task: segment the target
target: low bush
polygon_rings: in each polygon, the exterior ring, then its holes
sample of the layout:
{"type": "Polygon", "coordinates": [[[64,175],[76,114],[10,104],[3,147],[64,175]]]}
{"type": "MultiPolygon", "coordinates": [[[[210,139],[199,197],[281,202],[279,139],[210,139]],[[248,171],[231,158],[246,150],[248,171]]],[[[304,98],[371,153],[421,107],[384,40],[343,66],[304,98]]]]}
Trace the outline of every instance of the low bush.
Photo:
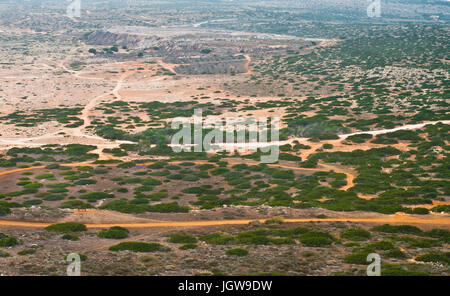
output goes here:
{"type": "Polygon", "coordinates": [[[218,231],[220,232],[217,232],[201,236],[199,239],[209,244],[220,245],[225,245],[233,243],[235,241],[234,237],[227,235],[222,232],[218,231]]]}
{"type": "Polygon", "coordinates": [[[127,250],[135,252],[155,252],[159,251],[164,252],[170,251],[170,248],[169,248],[158,243],[133,242],[124,242],[117,245],[111,246],[108,250],[114,251],[118,251],[127,250]]]}
{"type": "Polygon", "coordinates": [[[361,228],[355,228],[351,229],[348,229],[342,232],[341,237],[349,240],[356,241],[362,241],[370,239],[371,235],[370,232],[365,230],[361,228]]]}
{"type": "Polygon", "coordinates": [[[332,244],[335,238],[328,233],[319,231],[310,231],[300,236],[300,242],[305,245],[307,246],[314,247],[321,247],[328,246],[332,244]]]}
{"type": "Polygon", "coordinates": [[[419,256],[415,258],[416,261],[429,262],[433,262],[446,264],[450,264],[450,252],[446,252],[448,253],[429,253],[419,256]]]}
{"type": "Polygon", "coordinates": [[[116,239],[123,239],[128,237],[129,235],[129,230],[125,228],[118,226],[113,226],[112,228],[106,229],[101,230],[101,231],[98,235],[99,238],[116,239]]]}
{"type": "Polygon", "coordinates": [[[381,271],[381,275],[384,276],[429,276],[429,274],[425,272],[417,271],[413,271],[406,269],[401,266],[392,266],[386,267],[382,266],[381,271]]]}
{"type": "Polygon", "coordinates": [[[417,214],[424,215],[429,214],[429,210],[425,208],[417,207],[418,208],[414,208],[412,212],[413,214],[417,214]]]}
{"type": "Polygon", "coordinates": [[[422,230],[414,226],[408,225],[401,225],[397,226],[386,224],[382,225],[376,226],[372,228],[373,231],[389,233],[395,233],[412,234],[419,235],[424,234],[422,230]]]}
{"type": "Polygon", "coordinates": [[[8,236],[2,233],[0,233],[0,247],[9,247],[14,246],[20,243],[18,241],[16,238],[8,236]]]}
{"type": "Polygon", "coordinates": [[[233,256],[247,256],[249,252],[245,249],[241,248],[233,248],[235,249],[230,249],[226,251],[226,255],[233,256]]]}
{"type": "Polygon", "coordinates": [[[32,249],[25,249],[20,251],[16,254],[23,256],[24,255],[28,255],[36,253],[36,250],[32,249]]]}
{"type": "Polygon", "coordinates": [[[185,244],[178,249],[184,250],[193,249],[194,249],[198,247],[197,244],[192,243],[188,243],[186,244],[185,244]]]}
{"type": "Polygon", "coordinates": [[[73,241],[77,241],[81,239],[77,236],[72,234],[66,233],[68,234],[64,234],[62,237],[62,239],[67,240],[73,241]]]}
{"type": "Polygon", "coordinates": [[[72,222],[67,222],[65,223],[54,224],[44,228],[48,231],[61,232],[63,233],[72,232],[86,231],[87,229],[85,225],[80,223],[72,222]]]}
{"type": "Polygon", "coordinates": [[[371,253],[369,252],[357,252],[352,254],[351,254],[344,257],[344,261],[351,264],[368,265],[370,262],[367,261],[367,256],[371,253]]]}

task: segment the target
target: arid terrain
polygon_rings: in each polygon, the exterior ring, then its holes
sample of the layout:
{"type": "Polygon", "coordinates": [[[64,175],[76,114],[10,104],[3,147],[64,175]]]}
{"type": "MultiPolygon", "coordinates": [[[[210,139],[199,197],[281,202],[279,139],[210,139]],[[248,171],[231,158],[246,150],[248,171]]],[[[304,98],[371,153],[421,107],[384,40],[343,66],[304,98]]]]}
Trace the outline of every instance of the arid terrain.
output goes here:
{"type": "Polygon", "coordinates": [[[0,275],[65,275],[68,263],[65,259],[69,253],[80,253],[84,275],[365,275],[368,253],[378,253],[382,259],[382,275],[449,275],[450,216],[449,45],[448,6],[430,5],[421,13],[405,10],[403,1],[390,2],[390,13],[375,21],[360,13],[360,6],[346,3],[346,18],[335,8],[291,3],[274,8],[269,1],[257,4],[247,0],[239,4],[201,2],[187,6],[184,0],[141,4],[93,1],[82,8],[80,17],[67,17],[64,5],[56,1],[36,1],[0,4],[0,259],[0,275]],[[208,135],[208,123],[277,117],[279,137],[248,143],[216,141],[212,144],[225,151],[197,151],[186,142],[179,145],[187,150],[177,153],[171,140],[177,132],[171,125],[175,119],[195,123],[197,109],[202,111],[201,141],[208,135]],[[260,163],[265,148],[274,146],[280,151],[276,163],[260,163]],[[326,11],[330,19],[317,18],[326,11]]]}

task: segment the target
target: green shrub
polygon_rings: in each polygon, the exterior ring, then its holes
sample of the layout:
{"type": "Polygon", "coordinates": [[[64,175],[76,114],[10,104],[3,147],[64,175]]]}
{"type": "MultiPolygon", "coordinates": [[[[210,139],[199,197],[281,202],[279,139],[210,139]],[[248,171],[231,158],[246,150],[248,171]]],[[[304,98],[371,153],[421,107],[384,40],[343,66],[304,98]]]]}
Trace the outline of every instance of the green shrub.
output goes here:
{"type": "Polygon", "coordinates": [[[235,241],[234,237],[226,235],[223,233],[219,231],[220,232],[217,232],[201,236],[199,239],[209,244],[220,245],[226,245],[234,242],[235,241]]]}
{"type": "Polygon", "coordinates": [[[11,255],[8,253],[0,250],[0,258],[10,257],[11,255]]]}
{"type": "Polygon", "coordinates": [[[440,205],[433,207],[431,210],[431,211],[436,212],[443,212],[450,213],[450,205],[440,205]]]}
{"type": "Polygon", "coordinates": [[[64,234],[62,237],[62,239],[66,240],[77,241],[81,239],[77,236],[72,234],[66,233],[68,234],[64,234]]]}
{"type": "Polygon", "coordinates": [[[390,250],[384,254],[386,256],[390,258],[404,259],[407,258],[406,254],[399,249],[395,248],[395,249],[390,250]]]}
{"type": "Polygon", "coordinates": [[[384,276],[429,276],[429,274],[425,272],[415,271],[411,271],[406,269],[401,266],[392,266],[386,267],[382,266],[381,271],[381,275],[384,276]]]}
{"type": "Polygon", "coordinates": [[[23,205],[28,207],[29,206],[42,204],[43,201],[39,199],[35,199],[33,200],[27,200],[23,202],[23,205]]]}
{"type": "Polygon", "coordinates": [[[20,243],[18,241],[16,238],[12,237],[10,237],[2,233],[0,233],[0,247],[9,247],[14,246],[20,243]]]}
{"type": "Polygon", "coordinates": [[[415,258],[416,261],[429,262],[435,262],[439,263],[450,264],[450,252],[446,252],[448,253],[429,253],[419,256],[415,258]]]}
{"type": "Polygon", "coordinates": [[[443,229],[433,229],[431,230],[426,232],[425,235],[430,237],[437,238],[441,241],[445,242],[446,243],[450,243],[450,231],[443,229]]]}
{"type": "Polygon", "coordinates": [[[180,213],[185,213],[189,212],[190,208],[186,206],[180,206],[177,202],[173,202],[171,203],[164,203],[153,205],[148,206],[148,211],[151,212],[169,213],[176,212],[180,213]]]}
{"type": "Polygon", "coordinates": [[[11,213],[11,211],[8,207],[0,206],[0,217],[3,216],[7,215],[11,213]]]}
{"type": "Polygon", "coordinates": [[[347,140],[356,143],[363,143],[372,138],[373,136],[370,134],[357,134],[359,135],[355,135],[347,137],[347,140]]]}
{"type": "Polygon", "coordinates": [[[319,231],[310,231],[300,236],[300,242],[305,245],[307,246],[314,247],[319,247],[328,246],[332,244],[334,239],[335,238],[328,233],[319,231]]]}
{"type": "Polygon", "coordinates": [[[429,214],[429,210],[425,208],[417,207],[418,208],[414,208],[412,212],[413,214],[417,214],[424,215],[429,214]]]}
{"type": "Polygon", "coordinates": [[[193,249],[197,248],[197,244],[192,243],[189,243],[185,244],[178,249],[184,250],[193,249]]]}
{"type": "Polygon", "coordinates": [[[35,178],[40,180],[43,179],[54,179],[54,174],[52,173],[45,173],[47,174],[42,174],[35,177],[35,178]]]}
{"type": "Polygon", "coordinates": [[[230,249],[226,251],[226,254],[230,256],[247,256],[249,252],[245,249],[241,248],[233,248],[235,249],[230,249]]]}
{"type": "Polygon", "coordinates": [[[165,252],[170,251],[170,248],[169,248],[158,243],[133,242],[124,242],[117,245],[111,246],[108,250],[114,251],[129,250],[135,252],[155,252],[160,251],[165,252]]]}
{"type": "Polygon", "coordinates": [[[118,226],[113,226],[112,228],[106,229],[101,230],[101,231],[98,235],[99,238],[116,239],[123,239],[128,237],[129,235],[129,230],[125,228],[118,226]]]}
{"type": "Polygon", "coordinates": [[[354,241],[362,241],[370,239],[371,235],[370,232],[365,230],[361,228],[355,228],[351,229],[348,229],[342,232],[341,237],[347,239],[354,241]]]}
{"type": "MultiPolygon", "coordinates": [[[[279,244],[295,244],[295,241],[291,238],[277,238],[267,237],[267,235],[272,234],[268,231],[263,229],[261,230],[251,231],[239,233],[237,236],[237,242],[241,244],[253,244],[258,245],[279,244]]],[[[278,235],[277,233],[273,233],[274,235],[278,235]]],[[[279,235],[283,235],[281,232],[279,235]]]]}
{"type": "Polygon", "coordinates": [[[381,225],[373,227],[372,230],[379,232],[391,233],[395,233],[412,234],[420,235],[424,232],[422,230],[414,226],[408,225],[401,225],[397,226],[386,224],[382,225],[381,225]]]}
{"type": "Polygon", "coordinates": [[[89,201],[95,201],[108,198],[114,198],[114,195],[103,192],[91,192],[79,196],[80,199],[85,199],[89,201]]]}
{"type": "Polygon", "coordinates": [[[32,249],[25,249],[20,251],[16,254],[23,256],[24,255],[28,255],[36,253],[36,250],[32,249]]]}
{"type": "Polygon", "coordinates": [[[333,241],[331,239],[323,237],[311,237],[307,238],[303,238],[300,240],[302,244],[303,244],[310,247],[320,247],[327,246],[331,245],[333,241]]]}
{"type": "Polygon", "coordinates": [[[44,228],[48,231],[62,232],[63,233],[72,232],[85,231],[88,229],[87,228],[84,224],[73,222],[67,222],[65,223],[54,224],[44,228]]]}
{"type": "Polygon", "coordinates": [[[84,209],[93,208],[93,206],[82,201],[78,200],[72,200],[64,202],[58,207],[61,208],[80,209],[84,209]]]}
{"type": "Polygon", "coordinates": [[[96,180],[88,179],[81,179],[83,180],[79,180],[74,183],[74,184],[79,185],[81,186],[86,185],[96,184],[97,182],[96,180]]]}
{"type": "Polygon", "coordinates": [[[351,254],[344,257],[344,261],[351,264],[368,265],[370,262],[367,261],[367,256],[371,253],[369,252],[357,252],[352,254],[351,254]]]}

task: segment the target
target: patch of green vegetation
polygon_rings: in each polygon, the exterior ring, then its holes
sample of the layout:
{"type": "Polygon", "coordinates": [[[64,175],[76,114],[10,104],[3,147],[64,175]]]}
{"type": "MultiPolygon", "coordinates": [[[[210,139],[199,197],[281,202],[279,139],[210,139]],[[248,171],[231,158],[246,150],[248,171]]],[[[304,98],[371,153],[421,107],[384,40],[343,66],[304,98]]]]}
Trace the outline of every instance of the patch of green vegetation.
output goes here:
{"type": "Polygon", "coordinates": [[[113,226],[112,228],[106,229],[101,230],[101,231],[98,235],[98,237],[102,238],[113,239],[123,239],[128,237],[129,235],[129,230],[125,228],[118,226],[113,226]]]}
{"type": "Polygon", "coordinates": [[[127,250],[135,252],[167,252],[171,249],[158,243],[133,242],[122,242],[117,245],[111,246],[108,250],[114,251],[118,251],[127,250]]]}
{"type": "Polygon", "coordinates": [[[415,260],[425,262],[433,262],[445,264],[450,264],[450,252],[445,252],[447,253],[429,253],[416,257],[415,260]]]}
{"type": "Polygon", "coordinates": [[[370,239],[371,235],[370,232],[365,230],[361,228],[355,228],[351,229],[348,229],[342,232],[341,237],[349,240],[356,241],[362,241],[370,239]]]}
{"type": "Polygon", "coordinates": [[[2,233],[0,233],[0,247],[11,247],[19,244],[19,242],[16,238],[12,237],[9,236],[2,233]]]}
{"type": "Polygon", "coordinates": [[[179,249],[184,250],[194,249],[198,247],[198,245],[193,243],[188,243],[186,244],[185,244],[179,247],[179,249]]]}
{"type": "Polygon", "coordinates": [[[61,238],[65,240],[76,241],[80,240],[81,239],[77,236],[73,234],[67,233],[65,234],[61,237],[61,238]]]}
{"type": "Polygon", "coordinates": [[[36,253],[36,250],[34,249],[26,249],[19,251],[17,254],[21,256],[28,255],[30,255],[36,253]]]}
{"type": "Polygon", "coordinates": [[[224,233],[219,231],[220,232],[217,232],[201,236],[199,239],[206,242],[206,243],[216,245],[225,245],[233,243],[235,240],[235,238],[224,233]]]}
{"type": "Polygon", "coordinates": [[[53,224],[44,228],[48,231],[60,232],[64,233],[73,232],[87,231],[87,227],[83,224],[75,222],[65,222],[67,223],[63,223],[53,224]]]}
{"type": "Polygon", "coordinates": [[[237,256],[241,257],[243,256],[247,256],[249,252],[248,251],[248,250],[241,248],[233,248],[235,249],[230,249],[226,251],[226,255],[233,256],[237,256]]]}

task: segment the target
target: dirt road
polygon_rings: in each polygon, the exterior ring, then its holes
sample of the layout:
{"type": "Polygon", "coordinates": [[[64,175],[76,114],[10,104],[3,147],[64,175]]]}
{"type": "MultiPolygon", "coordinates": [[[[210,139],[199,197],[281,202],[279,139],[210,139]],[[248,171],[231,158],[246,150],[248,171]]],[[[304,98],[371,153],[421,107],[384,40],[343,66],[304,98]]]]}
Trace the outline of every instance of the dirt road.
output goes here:
{"type": "MultiPolygon", "coordinates": [[[[285,219],[284,223],[297,223],[320,222],[346,222],[363,223],[384,224],[401,223],[408,224],[431,225],[435,225],[450,226],[450,220],[448,216],[444,217],[433,215],[420,218],[409,215],[391,215],[387,217],[353,218],[323,218],[325,219],[312,218],[285,219]]],[[[157,222],[135,223],[122,223],[100,224],[86,224],[86,228],[108,228],[114,226],[119,226],[127,228],[148,228],[171,227],[199,227],[210,226],[233,225],[245,225],[255,221],[263,223],[268,219],[242,219],[240,220],[222,220],[200,221],[169,221],[157,222]]],[[[52,224],[51,223],[16,221],[0,221],[0,227],[42,228],[44,228],[52,224]]]]}

